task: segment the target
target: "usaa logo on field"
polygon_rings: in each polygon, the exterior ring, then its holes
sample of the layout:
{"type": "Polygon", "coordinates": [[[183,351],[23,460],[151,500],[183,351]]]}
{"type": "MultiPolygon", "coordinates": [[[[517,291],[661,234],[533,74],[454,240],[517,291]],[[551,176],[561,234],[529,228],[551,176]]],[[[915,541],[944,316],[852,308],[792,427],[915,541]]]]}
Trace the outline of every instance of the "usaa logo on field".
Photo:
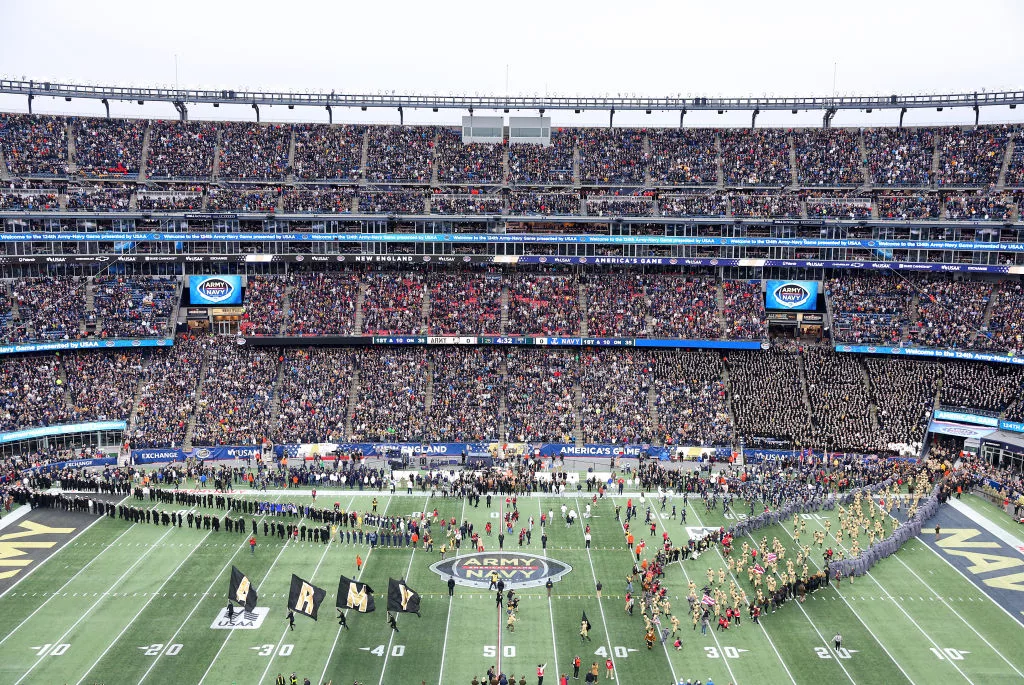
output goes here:
{"type": "Polygon", "coordinates": [[[799,307],[807,303],[811,296],[810,290],[798,283],[790,282],[778,286],[773,293],[775,300],[781,305],[785,307],[794,308],[799,307]]]}
{"type": "Polygon", "coordinates": [[[524,588],[543,586],[549,578],[555,583],[572,570],[571,566],[556,560],[537,555],[506,553],[477,553],[450,558],[433,564],[430,569],[444,579],[451,577],[460,585],[483,589],[489,589],[493,573],[509,587],[524,588]]]}
{"type": "Polygon", "coordinates": [[[221,302],[230,299],[234,293],[236,287],[230,282],[221,278],[214,277],[205,280],[197,287],[197,291],[210,302],[221,302]]]}

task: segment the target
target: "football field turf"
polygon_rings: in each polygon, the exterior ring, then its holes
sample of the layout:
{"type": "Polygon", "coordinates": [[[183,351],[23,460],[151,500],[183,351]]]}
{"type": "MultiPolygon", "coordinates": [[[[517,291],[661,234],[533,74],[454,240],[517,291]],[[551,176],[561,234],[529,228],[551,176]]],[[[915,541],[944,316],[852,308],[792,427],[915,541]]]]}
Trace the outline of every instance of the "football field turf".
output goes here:
{"type": "MultiPolygon", "coordinates": [[[[436,508],[442,518],[468,519],[483,537],[488,554],[508,566],[534,567],[538,558],[553,559],[572,568],[555,584],[550,600],[543,585],[521,589],[520,620],[513,633],[505,629],[505,613],[496,608],[493,591],[460,585],[449,600],[445,579],[429,567],[440,560],[441,528],[432,526],[436,550],[282,541],[261,535],[252,555],[244,534],[88,519],[56,555],[32,569],[0,599],[0,683],[272,683],[279,672],[320,684],[468,684],[491,666],[535,684],[537,664],[548,664],[545,684],[557,683],[563,671],[572,682],[582,682],[584,672],[594,661],[606,682],[605,657],[613,658],[616,680],[623,684],[666,685],[696,678],[717,683],[1024,683],[1024,551],[997,541],[980,524],[954,530],[945,522],[946,546],[925,532],[853,584],[845,581],[810,594],[804,604],[791,601],[753,624],[744,610],[742,624],[724,632],[692,630],[685,594],[691,578],[699,589],[706,583],[707,570],[726,567],[719,550],[668,566],[664,582],[680,622],[683,649],[672,649],[672,640],[648,650],[643,639],[641,611],[630,617],[624,610],[625,579],[633,561],[612,506],[627,498],[604,498],[593,511],[591,550],[585,549],[582,525],[567,527],[558,518],[563,503],[581,513],[589,500],[586,491],[573,496],[520,497],[518,530],[532,515],[536,520],[531,543],[520,548],[517,536],[507,536],[504,552],[497,553],[497,529],[504,503],[498,496],[473,508],[460,499],[379,493],[379,512],[406,516],[436,508]],[[227,586],[232,564],[245,572],[259,592],[259,606],[270,610],[257,629],[213,629],[227,601],[227,586]],[[369,584],[376,592],[377,611],[368,614],[347,613],[350,630],[340,630],[333,610],[340,573],[369,584]],[[292,632],[285,619],[289,584],[292,573],[328,590],[317,622],[300,615],[292,632]],[[384,619],[389,578],[401,579],[422,595],[421,616],[400,614],[396,634],[384,619]],[[539,515],[553,509],[547,552],[541,553],[539,515]],[[592,623],[591,641],[581,645],[578,628],[584,610],[592,623]],[[583,663],[579,681],[572,681],[571,661],[577,654],[583,663]],[[842,632],[843,648],[835,650],[831,638],[842,632]],[[595,580],[603,582],[603,599],[595,598],[595,580]],[[495,524],[490,538],[483,535],[485,523],[495,524]],[[356,554],[366,560],[357,572],[356,554]]],[[[653,549],[667,529],[676,544],[686,543],[688,527],[728,525],[720,509],[708,512],[699,500],[690,499],[686,525],[670,515],[676,496],[663,513],[659,502],[648,499],[658,532],[649,538],[643,504],[633,525],[638,540],[647,539],[653,549]]],[[[321,491],[317,505],[369,511],[374,492],[321,491]]],[[[1017,533],[1010,519],[990,505],[968,496],[961,505],[999,525],[1005,538],[1017,533]]],[[[753,546],[765,535],[793,547],[792,526],[772,526],[745,540],[753,546]]],[[[303,504],[311,501],[299,491],[274,491],[259,498],[303,504]]],[[[808,514],[806,540],[830,515],[838,530],[836,511],[808,514]]],[[[1,532],[0,541],[18,530],[16,523],[1,532]]],[[[746,577],[734,579],[752,596],[746,577]]]]}

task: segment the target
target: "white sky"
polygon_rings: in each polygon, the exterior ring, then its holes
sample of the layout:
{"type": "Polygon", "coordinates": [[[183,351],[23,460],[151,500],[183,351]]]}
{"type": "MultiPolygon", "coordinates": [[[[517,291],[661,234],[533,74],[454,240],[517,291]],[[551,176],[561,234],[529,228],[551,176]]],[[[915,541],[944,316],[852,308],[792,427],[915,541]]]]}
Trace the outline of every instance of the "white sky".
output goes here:
{"type": "MultiPolygon", "coordinates": [[[[852,3],[817,1],[610,2],[606,0],[473,2],[401,1],[352,2],[181,0],[174,2],[119,1],[0,0],[0,76],[95,84],[253,89],[505,95],[507,65],[509,94],[691,96],[832,95],[835,64],[837,94],[964,92],[1024,88],[1024,2],[985,0],[971,2],[868,0],[852,3]]],[[[34,111],[102,115],[100,102],[35,99],[34,111]]],[[[973,122],[973,111],[909,111],[907,125],[973,122]]],[[[171,104],[110,103],[113,116],[177,117],[171,104]]],[[[687,126],[749,126],[750,113],[688,113],[687,126]]],[[[822,113],[765,113],[758,117],[758,126],[816,126],[822,113]]],[[[898,112],[839,112],[834,125],[893,125],[898,112]]],[[[190,107],[190,118],[253,120],[249,107],[190,107]]],[[[263,121],[326,120],[326,111],[263,107],[263,121]]],[[[678,126],[678,114],[616,114],[615,124],[678,126]]],[[[397,122],[397,111],[335,111],[335,121],[397,122]]],[[[459,123],[464,112],[406,111],[406,123],[459,123]]],[[[560,125],[607,125],[607,113],[548,113],[560,125]]],[[[1023,108],[982,110],[982,123],[1024,120],[1023,108]]],[[[26,111],[25,97],[0,97],[0,111],[26,111]]]]}

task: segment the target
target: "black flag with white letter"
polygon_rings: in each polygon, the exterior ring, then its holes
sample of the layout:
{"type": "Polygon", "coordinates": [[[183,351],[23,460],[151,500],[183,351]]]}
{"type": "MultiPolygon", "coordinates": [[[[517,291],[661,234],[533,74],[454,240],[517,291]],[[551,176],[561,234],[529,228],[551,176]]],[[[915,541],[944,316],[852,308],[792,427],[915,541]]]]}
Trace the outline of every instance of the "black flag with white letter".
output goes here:
{"type": "Polygon", "coordinates": [[[388,598],[388,602],[387,607],[388,611],[399,612],[414,613],[419,617],[420,595],[407,586],[403,580],[389,579],[388,598]]]}
{"type": "Polygon", "coordinates": [[[375,610],[373,591],[368,585],[355,581],[344,576],[340,576],[336,606],[342,608],[354,609],[361,613],[369,613],[375,610]]]}
{"type": "Polygon", "coordinates": [[[326,595],[325,590],[317,587],[293,574],[290,588],[288,608],[296,612],[317,620],[317,614],[320,604],[326,595]]]}
{"type": "Polygon", "coordinates": [[[247,576],[236,567],[232,566],[232,570],[229,587],[229,599],[243,606],[246,612],[252,613],[256,606],[258,597],[256,589],[251,584],[247,576]]]}

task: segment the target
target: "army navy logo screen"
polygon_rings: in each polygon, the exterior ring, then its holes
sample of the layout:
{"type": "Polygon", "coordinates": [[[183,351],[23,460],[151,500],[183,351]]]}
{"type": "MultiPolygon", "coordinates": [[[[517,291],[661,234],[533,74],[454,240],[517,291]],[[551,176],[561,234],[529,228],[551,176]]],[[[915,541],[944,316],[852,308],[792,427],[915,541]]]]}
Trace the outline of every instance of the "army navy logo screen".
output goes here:
{"type": "Polygon", "coordinates": [[[768,281],[766,295],[766,309],[804,310],[816,310],[818,290],[818,283],[814,281],[768,281]]]}
{"type": "Polygon", "coordinates": [[[506,553],[477,553],[450,558],[433,564],[430,569],[446,580],[451,575],[459,585],[484,589],[490,588],[494,575],[509,587],[524,588],[544,586],[549,577],[553,582],[559,580],[566,574],[572,570],[571,566],[556,560],[537,555],[506,553]]]}
{"type": "Polygon", "coordinates": [[[241,304],[242,298],[241,276],[190,276],[190,300],[192,305],[236,305],[241,304]]]}

